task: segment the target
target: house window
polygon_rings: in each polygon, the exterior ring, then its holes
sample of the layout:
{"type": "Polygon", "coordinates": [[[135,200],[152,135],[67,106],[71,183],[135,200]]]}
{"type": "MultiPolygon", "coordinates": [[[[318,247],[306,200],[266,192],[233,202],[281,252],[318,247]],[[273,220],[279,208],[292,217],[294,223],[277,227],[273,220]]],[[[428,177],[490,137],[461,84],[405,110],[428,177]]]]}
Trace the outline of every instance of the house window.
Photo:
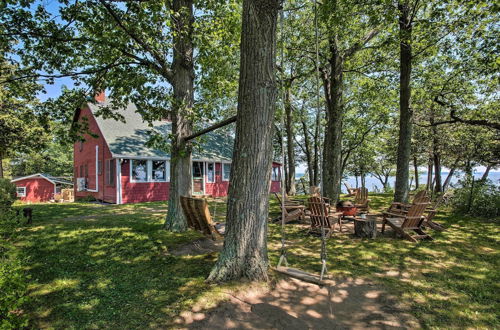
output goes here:
{"type": "Polygon", "coordinates": [[[26,187],[18,187],[16,188],[17,196],[18,197],[25,197],[26,195],[26,187]]]}
{"type": "Polygon", "coordinates": [[[279,167],[273,167],[272,170],[272,181],[280,181],[280,174],[279,167]]]}
{"type": "Polygon", "coordinates": [[[115,182],[115,172],[116,166],[115,159],[110,159],[106,160],[106,169],[105,182],[107,185],[114,186],[115,182]]]}
{"type": "Polygon", "coordinates": [[[167,162],[165,161],[151,161],[152,165],[151,167],[152,171],[152,175],[151,176],[153,181],[167,181],[167,162]]]}
{"type": "Polygon", "coordinates": [[[207,163],[207,182],[210,183],[214,183],[215,181],[215,163],[207,163]]]}
{"type": "Polygon", "coordinates": [[[80,165],[80,177],[83,177],[84,175],[84,166],[82,165],[80,165]]]}
{"type": "Polygon", "coordinates": [[[229,181],[231,169],[231,164],[229,163],[223,163],[222,165],[223,169],[222,178],[223,181],[229,181]]]}
{"type": "Polygon", "coordinates": [[[148,180],[148,161],[144,160],[131,160],[131,180],[135,182],[147,182],[148,180]]]}

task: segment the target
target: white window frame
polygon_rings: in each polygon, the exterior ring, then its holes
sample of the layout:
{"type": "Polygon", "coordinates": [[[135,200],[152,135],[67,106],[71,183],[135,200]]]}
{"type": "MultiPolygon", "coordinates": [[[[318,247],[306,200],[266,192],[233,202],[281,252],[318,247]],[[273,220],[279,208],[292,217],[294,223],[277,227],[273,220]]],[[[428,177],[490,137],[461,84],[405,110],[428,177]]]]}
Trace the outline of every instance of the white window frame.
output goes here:
{"type": "Polygon", "coordinates": [[[205,170],[207,181],[206,179],[206,183],[215,183],[216,181],[216,166],[215,162],[206,162],[206,172],[205,170]],[[208,165],[211,164],[213,165],[213,180],[211,181],[209,180],[208,169],[208,165]]]}
{"type": "Polygon", "coordinates": [[[230,180],[230,172],[228,178],[229,179],[225,179],[225,174],[224,165],[226,165],[226,164],[231,166],[232,169],[232,163],[225,162],[227,163],[221,163],[222,169],[221,174],[222,172],[222,181],[227,182],[230,180]]]}
{"type": "Polygon", "coordinates": [[[281,180],[281,172],[280,167],[272,167],[272,180],[270,181],[275,182],[280,182],[281,180]],[[275,179],[274,180],[273,175],[276,168],[277,174],[277,178],[275,179]]]}
{"type": "Polygon", "coordinates": [[[16,189],[16,193],[17,197],[26,197],[26,187],[24,186],[17,186],[16,189]],[[24,192],[21,195],[18,191],[18,189],[23,189],[24,192]]]}
{"type": "Polygon", "coordinates": [[[130,182],[135,183],[168,182],[170,182],[170,161],[166,160],[159,159],[157,160],[133,159],[129,159],[130,163],[129,169],[130,175],[130,182]],[[133,176],[133,162],[135,161],[146,161],[146,180],[135,180],[133,176]],[[165,179],[163,180],[155,180],[153,177],[153,161],[161,161],[165,163],[165,179]]]}
{"type": "Polygon", "coordinates": [[[130,182],[137,183],[146,183],[151,181],[149,179],[152,177],[150,176],[151,170],[151,166],[150,161],[141,159],[130,159],[130,182]],[[136,161],[146,161],[146,180],[138,180],[134,179],[133,172],[133,162],[136,161]]]}
{"type": "Polygon", "coordinates": [[[151,165],[149,166],[148,167],[148,172],[150,169],[150,172],[147,176],[151,178],[151,182],[169,182],[170,180],[169,176],[170,168],[169,162],[165,160],[151,160],[147,162],[151,165]],[[158,180],[154,179],[153,172],[153,168],[152,166],[153,162],[164,162],[165,164],[165,179],[161,180],[158,180]]]}

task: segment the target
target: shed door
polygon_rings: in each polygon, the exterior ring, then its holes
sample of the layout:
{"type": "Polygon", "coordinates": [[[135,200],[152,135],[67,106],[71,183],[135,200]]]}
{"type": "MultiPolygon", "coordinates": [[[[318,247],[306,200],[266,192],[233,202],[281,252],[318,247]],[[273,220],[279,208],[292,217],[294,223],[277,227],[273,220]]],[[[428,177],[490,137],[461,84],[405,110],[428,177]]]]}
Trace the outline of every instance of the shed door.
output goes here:
{"type": "Polygon", "coordinates": [[[203,162],[193,162],[193,166],[192,170],[193,176],[193,194],[204,194],[204,166],[203,162]]]}

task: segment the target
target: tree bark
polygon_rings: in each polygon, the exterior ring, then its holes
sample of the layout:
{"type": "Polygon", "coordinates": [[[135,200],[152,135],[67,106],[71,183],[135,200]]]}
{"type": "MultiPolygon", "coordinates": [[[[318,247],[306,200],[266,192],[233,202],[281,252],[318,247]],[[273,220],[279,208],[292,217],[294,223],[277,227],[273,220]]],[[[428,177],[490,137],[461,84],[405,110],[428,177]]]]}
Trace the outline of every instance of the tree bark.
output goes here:
{"type": "Polygon", "coordinates": [[[311,154],[312,153],[311,148],[309,137],[309,134],[307,129],[307,125],[304,119],[301,121],[304,137],[304,149],[306,157],[307,167],[309,178],[309,186],[315,186],[313,162],[311,154]]]}
{"type": "Polygon", "coordinates": [[[456,169],[456,167],[452,167],[445,180],[443,184],[442,190],[443,192],[446,191],[447,188],[456,169]]]}
{"type": "Polygon", "coordinates": [[[414,171],[415,181],[416,190],[418,190],[419,186],[419,174],[418,167],[417,158],[418,157],[414,156],[413,163],[414,167],[414,171]]]}
{"type": "Polygon", "coordinates": [[[442,192],[442,187],[441,168],[441,159],[438,153],[434,151],[434,157],[433,155],[434,161],[434,167],[435,165],[434,172],[434,192],[438,193],[442,192]]]}
{"type": "Polygon", "coordinates": [[[294,142],[293,118],[292,115],[291,92],[291,82],[285,82],[285,96],[284,105],[286,117],[285,128],[286,126],[287,142],[287,149],[288,167],[286,181],[286,190],[287,194],[292,196],[296,194],[295,175],[295,165],[294,142]]]}
{"type": "Polygon", "coordinates": [[[482,176],[480,180],[480,181],[485,182],[488,177],[490,171],[493,166],[492,164],[488,164],[485,171],[482,176]]]}
{"type": "Polygon", "coordinates": [[[339,197],[341,180],[342,166],[342,130],[344,113],[343,108],[343,59],[337,47],[335,36],[329,39],[331,56],[329,60],[331,69],[329,74],[324,74],[323,77],[326,101],[327,117],[323,150],[322,182],[324,196],[329,198],[332,204],[336,203],[339,197]]]}
{"type": "Polygon", "coordinates": [[[398,8],[400,12],[399,21],[400,53],[400,100],[399,137],[397,155],[397,163],[395,187],[394,201],[407,203],[408,199],[409,189],[408,183],[409,179],[409,164],[411,152],[412,124],[413,112],[410,107],[411,91],[412,52],[412,28],[411,13],[412,9],[407,4],[399,3],[398,8]]]}
{"type": "Polygon", "coordinates": [[[276,0],[243,0],[243,7],[241,41],[240,72],[235,144],[229,189],[226,232],[223,249],[207,280],[217,282],[234,280],[245,278],[252,280],[267,280],[268,257],[267,252],[267,220],[269,204],[269,195],[273,148],[272,144],[273,126],[277,92],[275,81],[276,26],[280,2],[276,0]]]}
{"type": "Polygon", "coordinates": [[[0,154],[0,178],[4,178],[3,160],[3,156],[4,155],[0,154]]]}
{"type": "Polygon", "coordinates": [[[172,83],[174,100],[172,110],[172,139],[170,173],[170,185],[168,209],[165,225],[165,229],[177,232],[181,232],[187,230],[187,222],[180,204],[180,196],[191,196],[192,177],[191,170],[192,165],[190,144],[184,139],[192,134],[192,122],[188,119],[194,105],[194,83],[193,42],[192,38],[194,18],[192,0],[173,0],[173,6],[174,38],[172,70],[173,74],[172,83]]]}
{"type": "Polygon", "coordinates": [[[427,179],[426,186],[426,190],[430,190],[432,188],[433,176],[433,162],[432,158],[429,158],[428,161],[427,179]]]}

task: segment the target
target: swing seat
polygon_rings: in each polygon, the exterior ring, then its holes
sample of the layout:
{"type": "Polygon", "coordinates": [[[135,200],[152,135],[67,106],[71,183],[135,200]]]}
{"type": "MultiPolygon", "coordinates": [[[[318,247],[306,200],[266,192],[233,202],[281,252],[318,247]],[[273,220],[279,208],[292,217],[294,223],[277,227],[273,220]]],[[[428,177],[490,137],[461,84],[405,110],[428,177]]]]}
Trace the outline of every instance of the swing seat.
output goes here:
{"type": "Polygon", "coordinates": [[[325,278],[322,280],[319,275],[314,274],[310,273],[297,269],[288,267],[278,266],[274,270],[280,273],[299,280],[318,285],[320,286],[333,285],[335,284],[334,281],[325,278]]]}

